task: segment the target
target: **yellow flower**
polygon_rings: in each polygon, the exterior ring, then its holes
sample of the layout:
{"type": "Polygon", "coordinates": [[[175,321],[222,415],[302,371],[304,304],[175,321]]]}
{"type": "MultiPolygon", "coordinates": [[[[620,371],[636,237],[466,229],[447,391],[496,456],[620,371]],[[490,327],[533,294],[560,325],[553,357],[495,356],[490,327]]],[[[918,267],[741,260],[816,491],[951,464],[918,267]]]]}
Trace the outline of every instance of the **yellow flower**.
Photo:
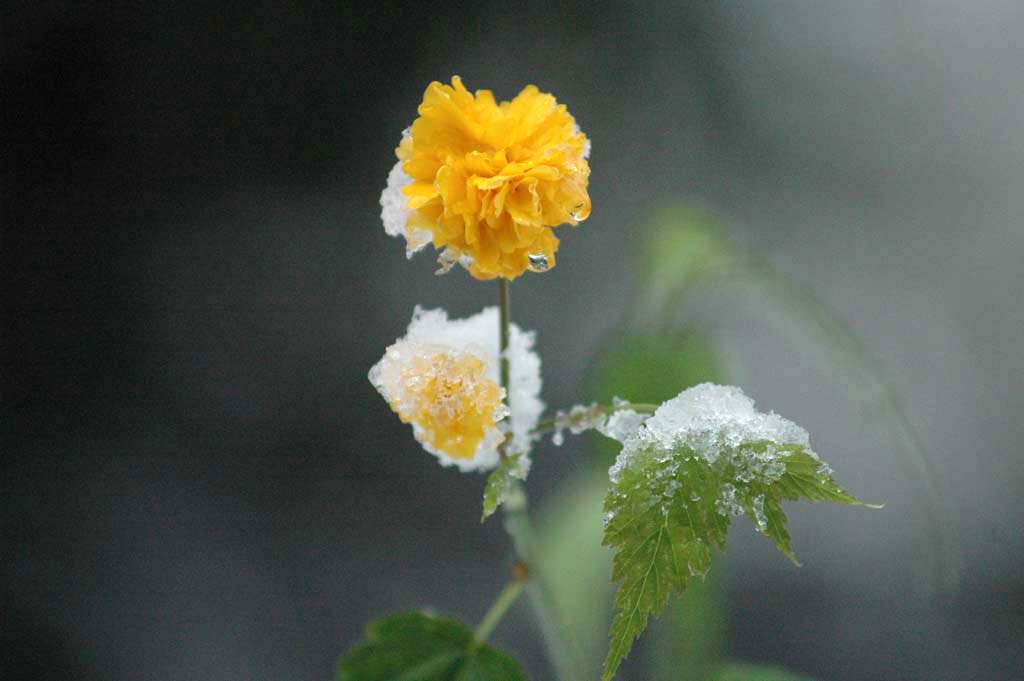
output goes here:
{"type": "Polygon", "coordinates": [[[591,203],[587,191],[589,142],[563,104],[529,84],[510,102],[497,103],[488,89],[471,94],[456,75],[449,86],[434,81],[427,87],[418,115],[396,152],[399,159],[382,198],[384,225],[389,234],[406,236],[410,255],[430,240],[441,253],[442,263],[462,262],[476,279],[515,278],[527,270],[544,271],[554,266],[559,242],[552,229],[566,223],[575,226],[590,215],[591,203]]]}
{"type": "Polygon", "coordinates": [[[403,422],[411,424],[414,436],[427,451],[438,457],[443,465],[453,465],[464,471],[487,470],[499,464],[499,446],[509,454],[518,455],[522,474],[528,470],[530,449],[537,436],[533,431],[544,408],[540,398],[540,361],[533,349],[534,336],[511,325],[509,357],[512,361],[509,396],[499,384],[498,311],[494,306],[466,319],[449,319],[444,310],[426,310],[417,307],[405,336],[389,346],[381,359],[369,372],[369,379],[403,422]]]}
{"type": "Polygon", "coordinates": [[[487,434],[496,427],[496,415],[501,416],[504,391],[498,384],[485,376],[486,366],[482,360],[468,353],[454,353],[444,351],[416,356],[400,370],[407,389],[389,403],[404,423],[414,423],[422,432],[421,440],[435,450],[442,451],[452,459],[471,460],[487,434]]]}

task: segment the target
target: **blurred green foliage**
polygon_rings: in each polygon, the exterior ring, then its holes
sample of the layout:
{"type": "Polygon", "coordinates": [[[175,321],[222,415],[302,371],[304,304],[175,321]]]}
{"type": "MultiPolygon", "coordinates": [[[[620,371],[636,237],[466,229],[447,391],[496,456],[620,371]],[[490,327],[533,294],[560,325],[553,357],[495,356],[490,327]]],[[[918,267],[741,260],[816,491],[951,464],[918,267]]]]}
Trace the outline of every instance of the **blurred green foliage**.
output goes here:
{"type": "Polygon", "coordinates": [[[708,300],[725,304],[712,305],[712,310],[756,315],[772,326],[798,354],[813,359],[829,379],[842,386],[865,426],[878,430],[888,443],[898,463],[916,486],[918,524],[923,528],[919,562],[914,566],[920,574],[919,584],[932,593],[954,593],[958,586],[959,576],[958,532],[953,517],[943,501],[939,479],[919,437],[909,420],[896,390],[889,383],[886,370],[850,328],[810,289],[731,238],[721,221],[712,213],[683,204],[666,205],[655,213],[644,238],[637,266],[640,282],[632,308],[637,314],[631,324],[667,331],[682,327],[707,330],[699,316],[708,309],[708,300]]]}
{"type": "MultiPolygon", "coordinates": [[[[941,588],[954,588],[957,580],[956,534],[938,490],[938,483],[921,445],[882,369],[849,328],[812,292],[735,242],[715,214],[683,204],[674,204],[657,211],[646,230],[637,259],[638,286],[626,321],[594,360],[588,395],[605,404],[614,396],[645,402],[660,402],[704,381],[725,382],[725,370],[706,323],[698,314],[708,306],[695,304],[726,292],[745,309],[764,316],[789,341],[816,359],[829,376],[843,384],[866,420],[879,424],[901,461],[920,483],[924,521],[930,529],[931,583],[941,588]]],[[[606,648],[605,627],[611,613],[610,552],[597,546],[601,535],[601,499],[607,488],[606,467],[612,463],[620,446],[612,441],[591,433],[595,468],[582,473],[541,512],[542,566],[567,622],[571,622],[583,660],[595,665],[584,673],[597,673],[596,661],[606,648]]],[[[661,621],[652,624],[650,666],[656,681],[796,681],[806,678],[773,668],[721,662],[727,639],[726,620],[719,570],[714,564],[706,581],[696,580],[682,597],[674,597],[661,621]]]]}
{"type": "MultiPolygon", "coordinates": [[[[683,329],[661,334],[632,334],[616,339],[604,349],[596,360],[587,394],[600,403],[610,403],[615,396],[628,400],[659,403],[670,399],[686,388],[704,382],[723,382],[723,375],[718,358],[707,338],[696,331],[683,329]]],[[[619,449],[618,443],[595,433],[590,433],[591,444],[597,456],[599,465],[606,468],[612,464],[619,449]]]]}
{"type": "Polygon", "coordinates": [[[715,676],[706,678],[713,678],[717,681],[812,681],[810,677],[793,673],[778,667],[738,663],[729,663],[719,668],[715,676]]]}

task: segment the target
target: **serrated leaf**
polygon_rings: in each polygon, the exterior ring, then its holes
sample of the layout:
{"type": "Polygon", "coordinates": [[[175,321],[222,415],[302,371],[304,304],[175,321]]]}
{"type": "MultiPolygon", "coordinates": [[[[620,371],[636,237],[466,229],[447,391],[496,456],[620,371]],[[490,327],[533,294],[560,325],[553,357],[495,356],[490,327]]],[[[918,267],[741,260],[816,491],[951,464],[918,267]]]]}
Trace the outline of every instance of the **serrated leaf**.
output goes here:
{"type": "MultiPolygon", "coordinates": [[[[628,331],[601,350],[595,363],[586,393],[600,403],[611,403],[615,396],[640,398],[648,402],[660,402],[677,395],[680,389],[708,381],[721,382],[724,376],[721,361],[707,336],[690,327],[668,332],[638,332],[635,324],[625,324],[628,331]]],[[[727,625],[720,584],[714,562],[704,582],[691,583],[683,597],[670,600],[667,613],[654,631],[651,677],[658,681],[710,681],[725,648],[727,625]]],[[[567,592],[563,608],[574,624],[574,634],[586,642],[584,659],[600,666],[607,643],[607,625],[614,596],[614,585],[607,578],[610,574],[611,553],[607,547],[588,549],[583,539],[601,536],[600,512],[586,517],[585,531],[566,528],[558,539],[538,554],[543,558],[560,562],[557,569],[566,574],[562,584],[555,592],[557,597],[567,592]],[[592,574],[595,564],[601,567],[607,583],[595,598],[593,591],[596,580],[579,578],[577,573],[592,574]]],[[[594,433],[590,440],[596,459],[603,467],[602,474],[612,464],[621,445],[617,441],[594,433]]],[[[598,499],[578,510],[579,500],[563,500],[563,494],[556,495],[555,500],[565,512],[578,514],[583,519],[586,509],[599,509],[607,486],[607,476],[603,474],[598,499]]],[[[601,670],[588,668],[584,676],[597,677],[601,670]]]]}
{"type": "Polygon", "coordinates": [[[483,499],[483,509],[481,520],[483,522],[496,511],[498,507],[506,501],[516,485],[524,476],[521,466],[520,455],[514,455],[503,458],[499,465],[488,477],[485,487],[483,499]]]}
{"type": "MultiPolygon", "coordinates": [[[[669,447],[659,440],[641,438],[627,444],[614,469],[612,485],[605,500],[606,526],[603,543],[614,548],[613,579],[620,583],[603,681],[609,681],[647,624],[649,616],[660,612],[670,593],[683,593],[692,577],[704,575],[710,567],[712,546],[722,550],[733,515],[745,514],[795,563],[781,503],[783,499],[862,504],[834,483],[827,468],[804,446],[766,441],[741,442],[731,447],[727,438],[711,433],[701,435],[717,442],[714,457],[694,451],[693,440],[682,439],[669,447]]],[[[703,388],[702,401],[715,389],[703,388]]]]}
{"type": "Polygon", "coordinates": [[[614,548],[613,577],[621,585],[614,601],[617,612],[612,624],[611,642],[602,679],[609,681],[631,648],[633,642],[645,629],[650,614],[658,614],[671,592],[683,593],[691,576],[705,574],[711,563],[710,544],[723,548],[730,518],[716,513],[714,505],[719,484],[712,475],[710,467],[694,464],[679,466],[677,476],[652,476],[650,467],[634,466],[625,469],[606,497],[605,510],[608,519],[603,544],[614,548]],[[674,499],[669,487],[681,484],[679,478],[686,478],[686,499],[674,499]]]}
{"type": "Polygon", "coordinates": [[[654,215],[645,238],[637,271],[641,273],[641,285],[634,311],[636,320],[659,327],[671,326],[680,321],[691,323],[701,312],[744,309],[736,305],[708,305],[709,295],[722,292],[739,293],[739,300],[783,334],[787,342],[797,348],[800,355],[813,359],[831,380],[843,384],[844,391],[858,407],[867,425],[877,427],[893,449],[894,458],[919,485],[913,492],[918,498],[917,518],[927,529],[920,534],[931,552],[932,587],[955,591],[959,582],[960,561],[956,522],[940,491],[939,478],[918,431],[913,427],[900,397],[878,357],[838,315],[810,289],[731,239],[721,217],[700,209],[679,203],[665,205],[654,215]]]}
{"type": "Polygon", "coordinates": [[[417,612],[410,612],[378,619],[367,626],[367,642],[357,647],[338,661],[337,681],[525,681],[525,676],[519,664],[507,655],[489,646],[476,642],[471,631],[458,621],[417,612]]]}

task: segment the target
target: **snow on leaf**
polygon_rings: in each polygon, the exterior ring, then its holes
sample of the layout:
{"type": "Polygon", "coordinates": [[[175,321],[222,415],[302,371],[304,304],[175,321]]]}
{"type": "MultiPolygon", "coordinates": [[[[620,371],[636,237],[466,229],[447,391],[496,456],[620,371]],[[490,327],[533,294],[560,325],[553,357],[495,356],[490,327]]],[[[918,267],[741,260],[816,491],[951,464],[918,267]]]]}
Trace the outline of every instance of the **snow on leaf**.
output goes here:
{"type": "Polygon", "coordinates": [[[733,515],[745,515],[789,558],[795,562],[781,504],[783,499],[863,505],[833,482],[830,469],[811,450],[806,432],[778,415],[755,412],[752,401],[738,389],[702,383],[667,402],[626,443],[610,473],[612,485],[605,499],[606,524],[603,543],[614,550],[613,579],[620,584],[615,603],[617,613],[612,622],[611,641],[602,679],[610,680],[653,614],[659,614],[671,592],[683,592],[692,577],[704,575],[710,567],[712,546],[722,550],[733,515]]]}

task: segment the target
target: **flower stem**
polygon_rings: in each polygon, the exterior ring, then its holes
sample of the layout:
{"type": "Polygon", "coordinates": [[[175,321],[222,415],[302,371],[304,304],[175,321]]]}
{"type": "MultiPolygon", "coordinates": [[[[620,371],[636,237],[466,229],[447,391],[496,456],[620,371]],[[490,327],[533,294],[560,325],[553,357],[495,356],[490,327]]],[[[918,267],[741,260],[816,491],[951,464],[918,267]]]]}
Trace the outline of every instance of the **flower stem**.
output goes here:
{"type": "Polygon", "coordinates": [[[515,579],[507,584],[490,608],[479,625],[474,632],[470,649],[475,650],[482,646],[509,609],[519,597],[525,586],[525,580],[515,579]]]}
{"type": "Polygon", "coordinates": [[[511,407],[510,382],[510,364],[508,354],[510,330],[510,282],[504,278],[499,278],[500,344],[499,364],[500,368],[500,382],[506,393],[506,403],[511,407]]]}
{"type": "MultiPolygon", "coordinates": [[[[574,681],[580,668],[575,662],[567,641],[566,631],[556,614],[550,594],[535,567],[533,551],[533,529],[529,521],[527,497],[524,486],[520,481],[515,481],[507,496],[504,506],[505,529],[511,539],[518,560],[522,583],[526,590],[559,681],[574,681]]],[[[506,392],[507,403],[511,408],[510,389],[510,372],[508,352],[511,318],[510,309],[509,281],[499,277],[500,335],[500,373],[501,383],[506,392]]],[[[501,456],[505,457],[506,440],[499,449],[501,456]]]]}

